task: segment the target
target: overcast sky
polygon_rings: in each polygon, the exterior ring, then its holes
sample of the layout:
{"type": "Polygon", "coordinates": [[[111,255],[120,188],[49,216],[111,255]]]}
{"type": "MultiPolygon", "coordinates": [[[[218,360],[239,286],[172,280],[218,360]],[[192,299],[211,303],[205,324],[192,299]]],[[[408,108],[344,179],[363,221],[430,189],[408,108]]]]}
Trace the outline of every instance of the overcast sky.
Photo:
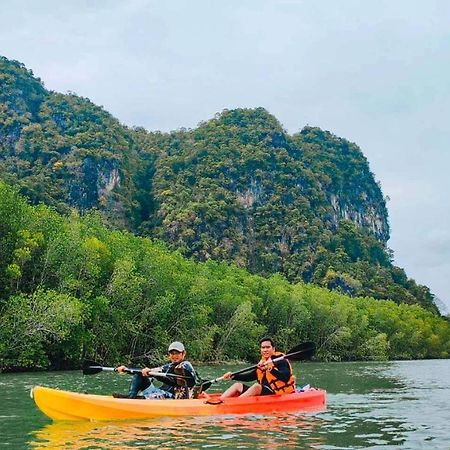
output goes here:
{"type": "Polygon", "coordinates": [[[100,0],[42,0],[38,1],[3,0],[1,8],[0,55],[23,62],[49,89],[65,93],[69,91],[91,99],[127,125],[167,131],[182,127],[191,128],[225,108],[262,106],[275,115],[291,134],[308,124],[328,130],[359,145],[366,156],[388,202],[391,231],[389,246],[394,250],[395,264],[405,269],[408,276],[425,285],[450,308],[450,150],[450,2],[443,0],[230,0],[223,2],[208,0],[100,0]]]}

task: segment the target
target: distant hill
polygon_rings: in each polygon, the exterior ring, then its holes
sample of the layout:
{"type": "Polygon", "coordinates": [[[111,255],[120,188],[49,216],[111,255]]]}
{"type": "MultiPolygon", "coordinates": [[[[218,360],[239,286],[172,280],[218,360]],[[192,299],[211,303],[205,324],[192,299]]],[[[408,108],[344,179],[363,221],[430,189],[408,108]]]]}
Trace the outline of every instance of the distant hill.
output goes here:
{"type": "Polygon", "coordinates": [[[41,81],[20,63],[0,57],[0,177],[8,183],[16,185],[33,203],[43,202],[66,214],[74,208],[82,213],[92,208],[98,209],[108,225],[160,238],[187,255],[201,261],[212,259],[227,261],[262,275],[279,272],[292,282],[303,280],[354,296],[372,296],[379,299],[392,299],[398,303],[418,303],[437,313],[430,290],[408,278],[402,269],[393,266],[391,252],[386,245],[389,238],[388,215],[384,198],[365,157],[356,145],[318,128],[306,127],[298,133],[290,136],[275,118],[262,108],[226,110],[192,130],[182,130],[166,133],[126,128],[108,113],[88,100],[72,94],[64,95],[46,90],[41,81]]]}
{"type": "Polygon", "coordinates": [[[18,184],[20,188],[34,203],[43,202],[54,207],[61,212],[68,212],[72,206],[81,211],[99,207],[112,223],[126,227],[130,223],[132,180],[128,175],[136,154],[135,144],[130,132],[108,113],[88,100],[72,94],[65,95],[45,90],[40,80],[35,78],[21,63],[0,58],[0,177],[12,184],[18,184]]]}

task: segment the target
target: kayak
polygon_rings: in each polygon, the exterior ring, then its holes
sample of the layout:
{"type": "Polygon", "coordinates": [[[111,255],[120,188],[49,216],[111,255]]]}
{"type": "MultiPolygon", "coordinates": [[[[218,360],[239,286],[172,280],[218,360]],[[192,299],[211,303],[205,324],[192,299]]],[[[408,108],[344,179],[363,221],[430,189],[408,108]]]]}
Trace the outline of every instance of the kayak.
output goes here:
{"type": "Polygon", "coordinates": [[[228,398],[218,404],[220,394],[211,394],[210,398],[166,400],[115,398],[111,396],[89,394],[72,392],[39,386],[35,386],[31,391],[31,395],[39,409],[46,415],[54,420],[101,420],[140,419],[167,416],[177,417],[184,416],[206,416],[236,414],[266,414],[275,412],[310,411],[319,411],[325,409],[326,403],[326,390],[311,388],[305,391],[282,395],[274,395],[239,398],[228,398]]]}
{"type": "Polygon", "coordinates": [[[171,399],[166,400],[146,399],[148,400],[115,398],[111,396],[78,393],[44,387],[37,386],[32,389],[31,394],[38,408],[49,417],[54,420],[108,420],[146,418],[162,416],[205,416],[235,414],[264,414],[276,412],[299,411],[315,411],[324,409],[326,404],[326,391],[312,388],[305,391],[282,395],[274,395],[239,398],[227,398],[221,403],[216,402],[221,394],[212,394],[208,400],[204,398],[175,400],[171,399]]]}

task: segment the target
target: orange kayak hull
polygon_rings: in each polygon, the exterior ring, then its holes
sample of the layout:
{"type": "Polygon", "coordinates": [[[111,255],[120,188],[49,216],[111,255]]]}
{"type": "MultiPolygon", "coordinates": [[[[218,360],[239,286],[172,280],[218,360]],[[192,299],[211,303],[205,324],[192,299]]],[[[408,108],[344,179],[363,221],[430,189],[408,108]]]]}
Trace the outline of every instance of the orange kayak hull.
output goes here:
{"type": "MultiPolygon", "coordinates": [[[[109,396],[78,393],[44,387],[37,386],[32,389],[31,394],[38,408],[46,415],[54,420],[106,420],[141,419],[165,416],[177,417],[184,416],[206,416],[236,414],[268,414],[276,412],[288,412],[297,411],[314,412],[324,410],[326,406],[326,391],[319,389],[314,389],[280,396],[276,395],[225,399],[221,404],[213,404],[205,403],[205,398],[182,400],[152,400],[120,399],[109,396]]],[[[217,398],[219,394],[212,394],[212,399],[217,398]]]]}

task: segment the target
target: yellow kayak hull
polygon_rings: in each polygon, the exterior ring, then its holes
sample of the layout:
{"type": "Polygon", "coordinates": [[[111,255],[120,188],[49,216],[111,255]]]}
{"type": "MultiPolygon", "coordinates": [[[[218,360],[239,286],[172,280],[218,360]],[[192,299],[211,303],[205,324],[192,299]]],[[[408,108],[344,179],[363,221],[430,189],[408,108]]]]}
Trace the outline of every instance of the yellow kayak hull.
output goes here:
{"type": "MultiPolygon", "coordinates": [[[[154,400],[120,399],[109,396],[78,393],[44,387],[37,386],[32,389],[32,396],[38,408],[46,415],[54,420],[106,420],[141,419],[165,416],[177,417],[184,416],[206,416],[236,414],[268,414],[276,412],[303,411],[319,411],[326,408],[326,391],[319,389],[311,389],[307,391],[279,396],[275,395],[254,397],[225,399],[223,403],[217,404],[205,403],[205,399],[173,400],[154,400]]],[[[214,394],[211,399],[217,398],[218,394],[214,394]]]]}

